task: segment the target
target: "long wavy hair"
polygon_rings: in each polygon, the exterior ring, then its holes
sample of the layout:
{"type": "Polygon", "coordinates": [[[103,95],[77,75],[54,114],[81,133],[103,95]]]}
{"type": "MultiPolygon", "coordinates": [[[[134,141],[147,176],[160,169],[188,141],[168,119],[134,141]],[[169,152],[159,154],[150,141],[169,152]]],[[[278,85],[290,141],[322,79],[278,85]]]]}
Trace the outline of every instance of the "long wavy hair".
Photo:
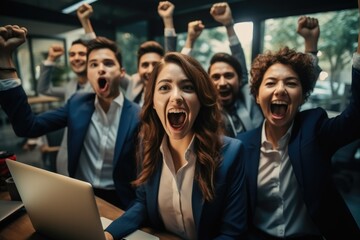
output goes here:
{"type": "Polygon", "coordinates": [[[159,118],[153,107],[153,101],[156,81],[159,74],[165,66],[170,63],[178,65],[184,72],[188,79],[192,81],[201,106],[200,110],[194,123],[193,128],[195,135],[194,143],[195,153],[197,157],[195,171],[195,179],[199,185],[205,200],[209,201],[213,199],[215,194],[214,185],[215,172],[222,159],[221,154],[222,141],[221,137],[223,133],[221,122],[221,118],[220,107],[217,92],[211,80],[206,72],[196,60],[180,53],[172,52],[168,52],[164,57],[155,67],[148,82],[144,98],[144,104],[140,114],[141,126],[139,136],[139,142],[137,152],[137,156],[140,172],[137,179],[132,183],[136,186],[143,184],[151,177],[162,158],[160,147],[165,131],[159,118]]]}

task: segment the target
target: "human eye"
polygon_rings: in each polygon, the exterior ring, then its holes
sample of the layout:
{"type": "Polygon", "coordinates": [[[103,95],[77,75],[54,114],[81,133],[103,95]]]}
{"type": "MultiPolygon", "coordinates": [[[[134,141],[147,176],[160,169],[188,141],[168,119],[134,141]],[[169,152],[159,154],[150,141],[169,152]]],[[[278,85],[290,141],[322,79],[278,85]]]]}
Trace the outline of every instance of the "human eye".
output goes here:
{"type": "Polygon", "coordinates": [[[106,60],[105,62],[104,60],[104,65],[108,67],[111,67],[115,65],[114,61],[110,60],[106,60]]]}
{"type": "Polygon", "coordinates": [[[149,63],[147,62],[145,62],[141,64],[142,69],[143,68],[147,68],[149,65],[149,63]]]}
{"type": "Polygon", "coordinates": [[[266,80],[264,83],[265,86],[270,87],[274,85],[275,85],[275,81],[273,80],[266,80]]]}
{"type": "Polygon", "coordinates": [[[185,85],[181,88],[186,92],[194,92],[195,89],[193,84],[191,83],[186,83],[188,84],[183,84],[185,85]]]}
{"type": "Polygon", "coordinates": [[[86,52],[79,52],[79,55],[83,57],[84,56],[86,56],[86,52]]]}
{"type": "Polygon", "coordinates": [[[286,84],[290,87],[297,87],[299,85],[299,81],[297,80],[289,80],[289,82],[288,80],[286,84]]]}
{"type": "Polygon", "coordinates": [[[170,88],[168,84],[161,84],[158,86],[158,90],[161,92],[163,92],[169,90],[170,88]]]}
{"type": "Polygon", "coordinates": [[[75,56],[75,53],[74,52],[70,52],[69,55],[69,57],[71,57],[75,56]]]}
{"type": "Polygon", "coordinates": [[[224,78],[227,79],[231,79],[235,77],[235,74],[232,72],[228,72],[224,74],[224,78]]]}
{"type": "Polygon", "coordinates": [[[220,79],[221,75],[219,74],[213,74],[210,76],[212,80],[216,81],[220,79]]]}
{"type": "Polygon", "coordinates": [[[94,62],[90,62],[88,65],[89,68],[95,68],[97,65],[98,64],[94,62]]]}

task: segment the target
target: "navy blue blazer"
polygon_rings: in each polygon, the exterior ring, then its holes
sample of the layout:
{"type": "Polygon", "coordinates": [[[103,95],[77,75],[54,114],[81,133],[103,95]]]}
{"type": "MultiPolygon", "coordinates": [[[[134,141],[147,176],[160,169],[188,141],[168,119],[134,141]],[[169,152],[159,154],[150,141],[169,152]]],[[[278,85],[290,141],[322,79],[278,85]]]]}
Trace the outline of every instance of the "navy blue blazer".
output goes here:
{"type": "MultiPolygon", "coordinates": [[[[341,239],[342,236],[347,236],[346,239],[360,239],[360,231],[350,211],[333,183],[332,175],[331,157],[338,149],[360,137],[360,71],[353,68],[353,81],[351,90],[352,94],[349,106],[338,116],[334,118],[328,118],[326,111],[322,108],[318,108],[299,112],[295,117],[288,148],[289,157],[306,206],[311,217],[323,236],[327,239],[341,239]]],[[[251,131],[240,134],[238,138],[244,143],[245,147],[244,155],[240,157],[246,161],[246,182],[248,190],[249,204],[248,212],[249,216],[249,228],[253,227],[253,221],[257,199],[257,181],[261,141],[261,137],[262,125],[260,127],[251,131]]]]}
{"type": "MultiPolygon", "coordinates": [[[[223,161],[216,172],[215,181],[215,198],[210,202],[204,202],[200,188],[196,181],[193,182],[192,205],[193,213],[198,239],[237,239],[245,233],[247,228],[246,215],[246,195],[244,170],[244,160],[239,158],[243,153],[244,148],[240,141],[225,137],[222,153],[223,161]]],[[[153,228],[164,230],[164,225],[160,216],[158,206],[158,195],[161,172],[163,161],[161,160],[156,168],[155,172],[148,182],[140,186],[137,190],[137,198],[133,206],[128,209],[122,216],[114,221],[106,230],[112,234],[115,239],[120,239],[144,225],[148,225],[153,228]]]]}
{"type": "MultiPolygon", "coordinates": [[[[95,107],[94,108],[95,93],[78,93],[73,95],[66,103],[63,107],[36,115],[32,112],[31,108],[27,102],[27,97],[22,87],[17,87],[0,93],[0,103],[2,107],[7,114],[16,134],[21,137],[36,137],[41,136],[47,133],[68,126],[68,169],[70,177],[74,177],[79,164],[79,159],[83,144],[95,107]]],[[[113,165],[113,177],[117,193],[122,201],[121,206],[125,210],[135,197],[135,191],[131,186],[130,182],[136,178],[135,143],[138,130],[139,120],[139,107],[125,98],[118,131],[115,149],[113,165]]]]}

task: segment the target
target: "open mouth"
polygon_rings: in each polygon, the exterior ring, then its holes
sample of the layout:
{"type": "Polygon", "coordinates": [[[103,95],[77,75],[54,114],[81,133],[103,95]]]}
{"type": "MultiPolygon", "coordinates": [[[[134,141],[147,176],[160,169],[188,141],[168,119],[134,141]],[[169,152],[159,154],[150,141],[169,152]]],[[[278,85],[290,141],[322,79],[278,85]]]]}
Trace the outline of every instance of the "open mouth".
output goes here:
{"type": "Polygon", "coordinates": [[[100,89],[104,89],[105,88],[107,83],[106,79],[102,78],[99,78],[98,80],[98,84],[100,89]]]}
{"type": "Polygon", "coordinates": [[[172,111],[168,113],[168,116],[169,122],[172,128],[176,129],[180,129],[184,124],[186,117],[186,112],[182,110],[172,110],[172,111]]]}
{"type": "Polygon", "coordinates": [[[232,92],[231,89],[227,88],[221,88],[223,89],[219,89],[219,95],[222,97],[226,97],[230,96],[232,92]]]}
{"type": "Polygon", "coordinates": [[[271,104],[271,111],[273,115],[278,116],[284,116],[286,113],[288,108],[288,104],[284,102],[280,101],[276,101],[271,104]]]}

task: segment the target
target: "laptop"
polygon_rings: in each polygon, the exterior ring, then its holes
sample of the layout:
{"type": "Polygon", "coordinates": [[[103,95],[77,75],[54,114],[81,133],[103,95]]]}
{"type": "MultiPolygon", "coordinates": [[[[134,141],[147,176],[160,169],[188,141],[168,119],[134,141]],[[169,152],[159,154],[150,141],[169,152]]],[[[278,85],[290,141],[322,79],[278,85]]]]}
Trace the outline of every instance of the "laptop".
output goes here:
{"type": "MultiPolygon", "coordinates": [[[[11,160],[6,160],[9,169],[14,180],[23,203],[33,226],[36,231],[42,235],[55,239],[70,239],[105,240],[104,230],[111,222],[111,220],[100,217],[92,187],[90,183],[79,180],[55,173],[20,162],[11,160]]],[[[155,236],[139,230],[138,230],[123,239],[136,240],[138,235],[144,236],[140,239],[158,240],[159,238],[155,236]]]]}
{"type": "Polygon", "coordinates": [[[21,201],[14,201],[4,200],[0,200],[0,222],[4,221],[6,219],[11,216],[15,213],[22,209],[24,205],[23,204],[21,201]]]}

